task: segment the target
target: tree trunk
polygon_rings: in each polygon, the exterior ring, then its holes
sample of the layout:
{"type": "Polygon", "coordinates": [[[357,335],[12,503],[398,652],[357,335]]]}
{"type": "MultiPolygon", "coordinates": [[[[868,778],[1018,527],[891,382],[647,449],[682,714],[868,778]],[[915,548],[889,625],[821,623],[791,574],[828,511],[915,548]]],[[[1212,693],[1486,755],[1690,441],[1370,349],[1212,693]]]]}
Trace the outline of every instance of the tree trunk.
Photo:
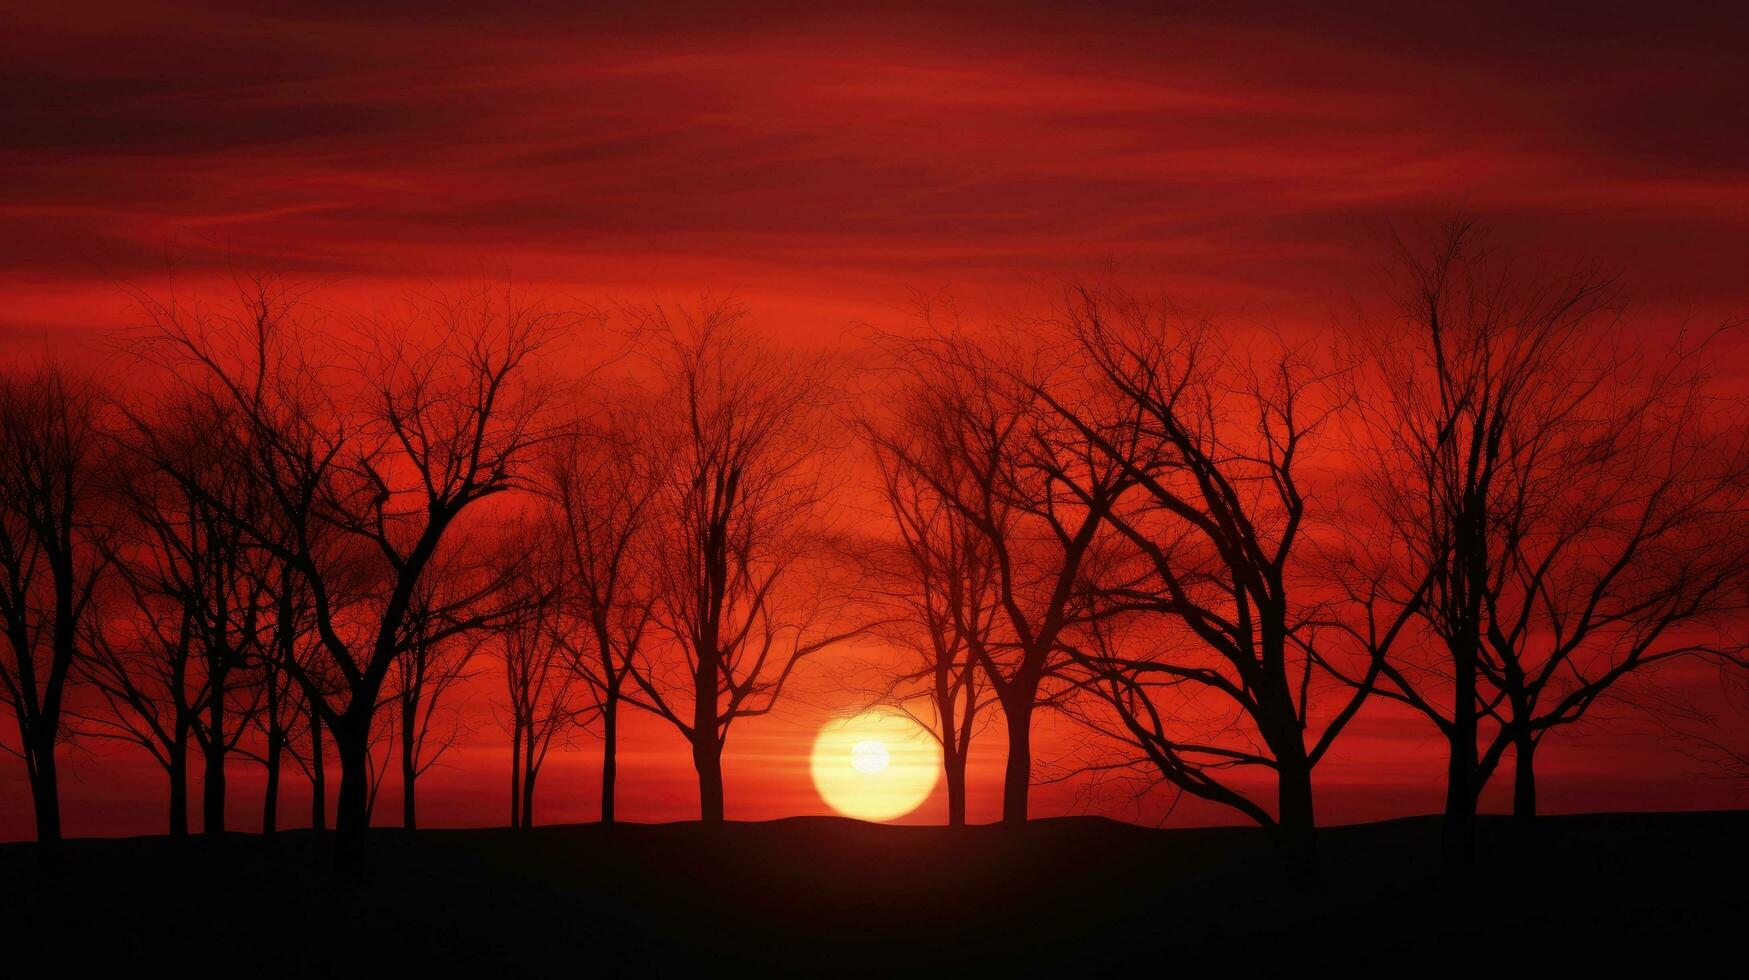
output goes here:
{"type": "Polygon", "coordinates": [[[1320,876],[1319,858],[1316,843],[1316,830],[1311,768],[1301,752],[1297,755],[1291,752],[1278,754],[1278,835],[1285,863],[1291,877],[1300,882],[1315,882],[1320,876]]]}
{"type": "Polygon", "coordinates": [[[187,786],[188,744],[188,735],[185,728],[177,734],[168,748],[168,765],[169,799],[168,832],[171,837],[186,837],[188,833],[188,790],[187,786]]]}
{"type": "Polygon", "coordinates": [[[692,753],[699,784],[700,821],[707,824],[721,824],[725,817],[723,780],[721,766],[721,745],[710,730],[699,733],[693,743],[692,753]]]}
{"type": "Polygon", "coordinates": [[[522,757],[523,723],[516,719],[513,723],[513,735],[510,792],[510,827],[516,829],[521,827],[521,803],[522,799],[521,784],[523,765],[522,757]]]}
{"type": "Polygon", "coordinates": [[[62,837],[54,740],[52,735],[47,739],[38,739],[39,744],[27,748],[29,772],[35,814],[38,848],[38,886],[50,889],[58,887],[62,870],[64,851],[62,837]]]}
{"type": "Polygon", "coordinates": [[[341,769],[341,773],[336,812],[336,860],[343,869],[356,870],[362,868],[364,856],[364,839],[369,820],[370,794],[369,761],[369,721],[348,720],[345,724],[335,726],[333,734],[341,769]]]}
{"type": "Polygon", "coordinates": [[[262,831],[263,835],[271,835],[277,832],[277,809],[278,809],[283,739],[277,730],[273,730],[271,721],[265,762],[266,784],[263,804],[262,831]]]}
{"type": "Polygon", "coordinates": [[[36,824],[36,840],[45,849],[59,850],[62,838],[58,791],[58,775],[54,744],[52,739],[36,739],[40,743],[29,750],[30,780],[36,824]]]}
{"type": "Polygon", "coordinates": [[[279,705],[280,689],[277,669],[270,669],[265,679],[266,699],[265,707],[267,752],[264,764],[266,779],[262,815],[262,835],[271,835],[277,832],[277,811],[279,790],[280,756],[283,746],[283,739],[279,723],[279,705]]]}
{"type": "Polygon", "coordinates": [[[1536,843],[1537,813],[1536,783],[1534,769],[1535,740],[1526,734],[1520,734],[1515,739],[1515,773],[1512,824],[1512,838],[1515,849],[1521,852],[1534,850],[1536,843]]]}
{"type": "Polygon", "coordinates": [[[1023,698],[1016,698],[1011,706],[1005,699],[1003,706],[1007,723],[1008,755],[1005,772],[1002,821],[1007,825],[1024,824],[1028,818],[1028,801],[1031,770],[1030,723],[1034,705],[1030,692],[1023,698]]]}
{"type": "Polygon", "coordinates": [[[524,741],[524,753],[522,783],[521,828],[530,830],[533,826],[533,805],[535,793],[535,785],[540,766],[534,730],[532,724],[524,741]]]}
{"type": "Polygon", "coordinates": [[[204,751],[203,792],[203,834],[211,836],[225,833],[225,800],[226,794],[224,760],[225,752],[221,743],[209,741],[204,751]]]}
{"type": "Polygon", "coordinates": [[[618,699],[617,690],[609,689],[603,708],[603,757],[600,811],[600,820],[605,825],[612,825],[615,821],[615,803],[617,771],[617,717],[618,699]]]}
{"type": "Polygon", "coordinates": [[[311,755],[311,829],[323,832],[326,828],[326,779],[324,757],[323,721],[312,697],[310,711],[311,755]]]}
{"type": "Polygon", "coordinates": [[[968,744],[960,739],[961,724],[969,731],[975,695],[968,680],[966,684],[968,707],[967,717],[963,721],[957,717],[956,696],[945,673],[937,672],[935,698],[940,723],[943,767],[948,797],[948,826],[963,827],[965,822],[965,750],[968,744]]]}
{"type": "MultiPolygon", "coordinates": [[[[1283,666],[1287,661],[1285,646],[1285,608],[1273,603],[1260,609],[1263,663],[1274,665],[1270,672],[1275,681],[1261,686],[1257,696],[1259,732],[1274,758],[1277,775],[1276,837],[1285,869],[1291,881],[1303,886],[1316,886],[1320,879],[1313,787],[1313,766],[1305,746],[1305,725],[1283,666]]],[[[1271,582],[1272,595],[1280,595],[1280,582],[1271,582]]]]}
{"type": "Polygon", "coordinates": [[[409,830],[417,830],[416,807],[416,782],[418,774],[416,760],[415,725],[417,706],[416,702],[403,697],[401,752],[401,772],[403,787],[403,828],[409,830]]]}
{"type": "Polygon", "coordinates": [[[718,736],[721,720],[718,716],[719,682],[719,657],[714,626],[698,647],[698,663],[694,674],[693,721],[691,739],[692,755],[699,785],[700,821],[706,824],[721,824],[724,819],[724,794],[721,767],[722,744],[718,736]]]}
{"type": "Polygon", "coordinates": [[[1474,767],[1465,765],[1461,736],[1454,735],[1450,753],[1451,759],[1448,768],[1448,786],[1442,830],[1442,854],[1447,866],[1454,869],[1467,869],[1474,861],[1477,804],[1472,775],[1474,767]]]}
{"type": "Polygon", "coordinates": [[[216,685],[210,699],[208,735],[203,744],[204,755],[203,792],[203,833],[210,836],[223,834],[226,830],[225,815],[226,784],[224,766],[226,751],[224,740],[224,688],[216,685]]]}
{"type": "Polygon", "coordinates": [[[1467,869],[1473,864],[1476,832],[1477,790],[1475,779],[1477,764],[1477,738],[1475,644],[1461,640],[1453,648],[1454,686],[1453,718],[1449,738],[1447,792],[1442,833],[1442,854],[1447,867],[1454,869],[1467,869]]]}
{"type": "Polygon", "coordinates": [[[953,827],[963,827],[966,822],[966,760],[964,755],[955,748],[944,751],[943,762],[948,798],[948,826],[953,827]]]}
{"type": "Polygon", "coordinates": [[[535,787],[538,770],[531,764],[524,774],[522,787],[521,828],[526,830],[533,828],[533,806],[535,794],[535,787]]]}

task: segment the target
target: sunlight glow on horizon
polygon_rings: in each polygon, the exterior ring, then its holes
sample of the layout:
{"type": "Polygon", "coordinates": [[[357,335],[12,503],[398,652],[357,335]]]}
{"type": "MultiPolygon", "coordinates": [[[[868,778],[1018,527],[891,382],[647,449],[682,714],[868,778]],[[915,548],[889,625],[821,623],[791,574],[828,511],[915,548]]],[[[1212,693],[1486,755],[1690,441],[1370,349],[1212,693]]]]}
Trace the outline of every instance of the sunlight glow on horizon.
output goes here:
{"type": "Polygon", "coordinates": [[[930,797],[940,774],[941,753],[932,735],[911,719],[900,714],[874,711],[834,720],[823,726],[813,745],[810,766],[813,782],[822,799],[836,812],[853,818],[876,821],[892,820],[912,812],[930,797]]]}

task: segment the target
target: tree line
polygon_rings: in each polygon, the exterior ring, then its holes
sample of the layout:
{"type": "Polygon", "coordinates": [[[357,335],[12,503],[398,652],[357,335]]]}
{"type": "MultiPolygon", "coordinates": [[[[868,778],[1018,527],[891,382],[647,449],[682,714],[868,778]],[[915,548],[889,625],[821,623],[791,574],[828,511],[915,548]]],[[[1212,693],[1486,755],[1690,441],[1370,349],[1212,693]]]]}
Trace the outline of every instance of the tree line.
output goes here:
{"type": "Polygon", "coordinates": [[[274,832],[286,772],[309,781],[312,826],[324,828],[332,779],[337,857],[356,866],[386,771],[398,769],[405,827],[417,827],[417,782],[475,722],[455,704],[462,682],[491,672],[510,748],[509,822],[530,827],[548,751],[583,736],[601,744],[601,820],[615,820],[618,732],[626,709],[663,719],[690,746],[703,822],[724,819],[723,752],[735,721],[774,711],[805,658],[857,641],[890,649],[859,694],[916,717],[941,743],[950,824],[966,822],[966,762],[975,735],[998,731],[1006,749],[1002,820],[1027,820],[1036,718],[1055,711],[1086,735],[1078,761],[1093,778],[1121,777],[1217,803],[1274,832],[1290,869],[1317,874],[1314,771],[1369,700],[1407,705],[1448,743],[1444,853],[1458,867],[1472,860],[1479,794],[1510,758],[1516,839],[1534,839],[1537,746],[1605,701],[1684,711],[1660,668],[1681,661],[1742,668],[1741,618],[1749,595],[1749,414],[1714,376],[1717,335],[1647,340],[1628,330],[1615,280],[1596,272],[1552,275],[1509,260],[1474,223],[1455,219],[1427,244],[1399,247],[1388,318],[1318,342],[1236,331],[1109,283],[1065,285],[1048,314],[977,330],[925,305],[914,330],[881,338],[859,364],[767,340],[734,304],[624,309],[614,329],[491,289],[417,302],[398,317],[338,318],[279,280],[254,281],[224,306],[140,295],[147,326],[125,337],[126,380],[40,359],[0,374],[0,694],[17,727],[2,744],[25,764],[45,863],[59,855],[58,748],[75,737],[137,744],[164,770],[170,834],[187,834],[190,766],[199,766],[203,831],[225,832],[226,761],[246,757],[267,773],[261,831],[274,832]]]}

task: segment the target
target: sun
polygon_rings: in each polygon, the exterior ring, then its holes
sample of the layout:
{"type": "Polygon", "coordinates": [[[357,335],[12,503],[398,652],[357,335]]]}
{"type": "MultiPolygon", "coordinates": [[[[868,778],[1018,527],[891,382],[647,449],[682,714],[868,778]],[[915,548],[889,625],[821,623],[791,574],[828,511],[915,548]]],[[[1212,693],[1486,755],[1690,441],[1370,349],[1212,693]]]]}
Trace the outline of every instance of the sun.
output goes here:
{"type": "Polygon", "coordinates": [[[824,725],[814,743],[810,766],[814,784],[822,799],[837,812],[854,818],[876,821],[891,820],[912,812],[928,798],[940,774],[941,750],[932,735],[908,717],[894,712],[870,711],[855,716],[836,719],[824,725]]]}
{"type": "Polygon", "coordinates": [[[858,772],[869,775],[874,775],[886,771],[890,761],[890,753],[882,742],[870,740],[857,743],[852,749],[851,758],[852,765],[858,772]]]}

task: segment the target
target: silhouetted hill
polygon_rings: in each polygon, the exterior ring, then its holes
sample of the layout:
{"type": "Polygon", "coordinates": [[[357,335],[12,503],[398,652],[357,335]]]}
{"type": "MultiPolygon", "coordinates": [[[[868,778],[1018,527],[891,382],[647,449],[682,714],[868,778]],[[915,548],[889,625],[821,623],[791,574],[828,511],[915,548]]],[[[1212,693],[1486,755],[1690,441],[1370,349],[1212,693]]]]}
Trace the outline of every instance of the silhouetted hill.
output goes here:
{"type": "Polygon", "coordinates": [[[147,838],[70,841],[65,881],[58,895],[32,892],[33,846],[0,845],[5,928],[37,940],[69,974],[161,963],[171,976],[384,975],[587,976],[610,972],[690,976],[751,969],[810,975],[1080,974],[1132,964],[1146,974],[1247,975],[1314,967],[1441,975],[1484,970],[1493,975],[1636,965],[1667,968],[1717,955],[1735,961],[1744,918],[1749,812],[1552,817],[1534,860],[1512,859],[1503,819],[1483,820],[1483,865],[1465,881],[1438,869],[1436,817],[1323,830],[1325,887],[1310,894],[1281,879],[1267,836],[1249,827],[1156,831],[1096,818],[1042,820],[1021,829],[878,826],[824,817],[730,824],[714,831],[692,824],[373,832],[369,872],[360,881],[338,877],[329,867],[324,838],[307,832],[219,840],[147,838]]]}

